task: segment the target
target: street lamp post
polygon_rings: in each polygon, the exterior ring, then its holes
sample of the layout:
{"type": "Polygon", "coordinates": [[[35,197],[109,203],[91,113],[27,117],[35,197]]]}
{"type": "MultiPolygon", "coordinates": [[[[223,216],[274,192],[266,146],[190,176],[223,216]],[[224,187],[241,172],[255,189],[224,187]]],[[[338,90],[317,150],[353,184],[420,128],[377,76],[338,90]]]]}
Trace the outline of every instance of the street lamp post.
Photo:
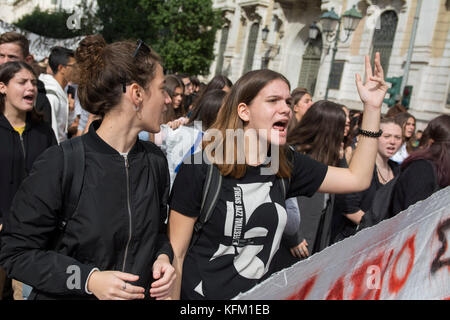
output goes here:
{"type": "Polygon", "coordinates": [[[338,42],[346,42],[349,38],[351,34],[357,27],[362,17],[361,13],[357,10],[355,5],[353,5],[352,9],[348,10],[340,17],[335,13],[334,8],[328,11],[321,15],[320,20],[322,27],[322,31],[325,33],[327,42],[331,43],[334,41],[333,51],[332,55],[330,71],[327,84],[325,96],[325,101],[328,97],[328,95],[331,78],[331,69],[334,63],[335,58],[338,47],[338,42]],[[346,32],[345,40],[340,40],[340,36],[341,22],[346,32]],[[337,30],[335,30],[337,25],[337,30]]]}

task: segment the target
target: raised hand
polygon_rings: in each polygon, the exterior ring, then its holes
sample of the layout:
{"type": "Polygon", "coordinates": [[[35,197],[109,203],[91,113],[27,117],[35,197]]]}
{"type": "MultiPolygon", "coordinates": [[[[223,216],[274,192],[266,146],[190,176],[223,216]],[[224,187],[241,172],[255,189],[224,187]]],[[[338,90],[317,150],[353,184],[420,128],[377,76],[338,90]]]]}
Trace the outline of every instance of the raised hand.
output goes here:
{"type": "Polygon", "coordinates": [[[385,82],[384,77],[384,73],[380,61],[380,55],[377,51],[375,55],[374,64],[375,68],[373,73],[369,58],[367,55],[365,58],[365,68],[366,82],[364,85],[359,74],[356,74],[356,84],[357,88],[360,98],[364,105],[377,108],[381,108],[382,103],[387,91],[388,87],[385,82]]]}

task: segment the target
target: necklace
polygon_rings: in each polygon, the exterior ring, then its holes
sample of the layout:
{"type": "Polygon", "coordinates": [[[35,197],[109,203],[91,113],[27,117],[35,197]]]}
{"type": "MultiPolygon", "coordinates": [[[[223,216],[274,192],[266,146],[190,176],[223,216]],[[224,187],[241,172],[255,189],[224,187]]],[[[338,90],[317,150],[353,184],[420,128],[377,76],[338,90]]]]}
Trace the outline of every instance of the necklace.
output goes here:
{"type": "Polygon", "coordinates": [[[390,178],[390,171],[388,168],[388,177],[386,180],[383,176],[380,171],[378,167],[377,166],[377,170],[378,174],[381,179],[383,184],[386,184],[389,180],[390,182],[389,176],[390,178]]]}

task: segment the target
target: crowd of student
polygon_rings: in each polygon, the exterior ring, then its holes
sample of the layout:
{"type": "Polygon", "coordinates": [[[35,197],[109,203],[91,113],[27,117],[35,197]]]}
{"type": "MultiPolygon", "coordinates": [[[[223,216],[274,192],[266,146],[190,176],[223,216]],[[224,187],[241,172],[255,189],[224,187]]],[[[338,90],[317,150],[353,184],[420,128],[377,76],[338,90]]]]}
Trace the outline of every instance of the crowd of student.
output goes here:
{"type": "Polygon", "coordinates": [[[0,297],[20,299],[229,299],[251,288],[272,274],[407,208],[450,184],[450,115],[443,115],[433,119],[419,137],[415,131],[415,118],[398,105],[381,118],[381,107],[387,88],[378,52],[373,67],[366,56],[364,82],[356,75],[356,88],[363,104],[363,112],[352,110],[338,103],[322,100],[313,103],[311,95],[305,88],[292,88],[284,76],[272,70],[255,70],[244,75],[234,84],[224,76],[215,76],[207,85],[185,74],[164,75],[162,59],[142,41],[125,41],[107,44],[100,35],[87,36],[74,52],[60,46],[51,50],[46,71],[38,70],[28,50],[28,42],[24,36],[11,32],[0,35],[0,242],[0,297]],[[384,196],[382,210],[378,210],[380,194],[384,196]]]}

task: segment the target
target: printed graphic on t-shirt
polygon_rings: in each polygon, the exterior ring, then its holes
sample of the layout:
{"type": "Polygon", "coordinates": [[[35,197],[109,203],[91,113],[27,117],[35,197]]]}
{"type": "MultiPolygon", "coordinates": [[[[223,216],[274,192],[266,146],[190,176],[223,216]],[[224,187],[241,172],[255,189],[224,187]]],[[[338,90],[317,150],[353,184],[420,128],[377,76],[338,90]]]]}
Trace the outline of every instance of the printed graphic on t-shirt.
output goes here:
{"type": "MultiPolygon", "coordinates": [[[[317,191],[325,176],[327,167],[303,155],[295,154],[292,176],[285,195],[278,177],[261,174],[261,167],[247,167],[245,176],[239,179],[228,176],[224,177],[216,206],[209,219],[203,226],[195,243],[187,252],[183,265],[181,296],[184,299],[230,299],[242,292],[247,291],[279,269],[278,253],[282,237],[287,221],[287,213],[285,209],[285,196],[296,196],[303,195],[310,196],[317,191]]],[[[171,209],[190,217],[198,217],[200,210],[207,169],[207,165],[183,164],[174,182],[171,201],[171,209]]]]}
{"type": "MultiPolygon", "coordinates": [[[[197,283],[192,283],[192,289],[199,294],[209,298],[213,295],[218,294],[221,287],[222,293],[229,298],[259,280],[269,271],[273,257],[279,248],[282,235],[286,224],[287,216],[285,208],[277,202],[281,201],[281,196],[275,200],[271,195],[275,179],[273,177],[266,182],[242,183],[237,184],[231,180],[225,182],[225,205],[218,208],[223,214],[216,213],[214,218],[222,220],[220,232],[214,233],[217,246],[208,248],[201,246],[202,256],[210,257],[207,262],[200,262],[203,276],[197,283]],[[222,272],[219,280],[217,276],[217,269],[222,272]]],[[[184,268],[193,270],[189,264],[184,268]]],[[[273,195],[280,193],[273,191],[273,195]]]]}
{"type": "Polygon", "coordinates": [[[249,279],[260,279],[267,271],[274,254],[278,250],[280,241],[286,222],[286,211],[282,206],[277,203],[273,203],[269,194],[272,183],[263,183],[239,184],[233,188],[235,192],[234,202],[227,201],[227,208],[224,232],[224,237],[232,237],[232,245],[220,244],[218,249],[214,254],[210,261],[211,261],[221,256],[229,254],[234,256],[234,260],[233,264],[237,272],[242,276],[249,279]],[[267,227],[263,226],[253,225],[255,220],[259,220],[257,215],[267,213],[266,208],[274,205],[278,219],[272,241],[269,247],[270,252],[265,262],[258,254],[264,249],[264,245],[258,239],[262,239],[268,236],[269,231],[267,227]]]}

